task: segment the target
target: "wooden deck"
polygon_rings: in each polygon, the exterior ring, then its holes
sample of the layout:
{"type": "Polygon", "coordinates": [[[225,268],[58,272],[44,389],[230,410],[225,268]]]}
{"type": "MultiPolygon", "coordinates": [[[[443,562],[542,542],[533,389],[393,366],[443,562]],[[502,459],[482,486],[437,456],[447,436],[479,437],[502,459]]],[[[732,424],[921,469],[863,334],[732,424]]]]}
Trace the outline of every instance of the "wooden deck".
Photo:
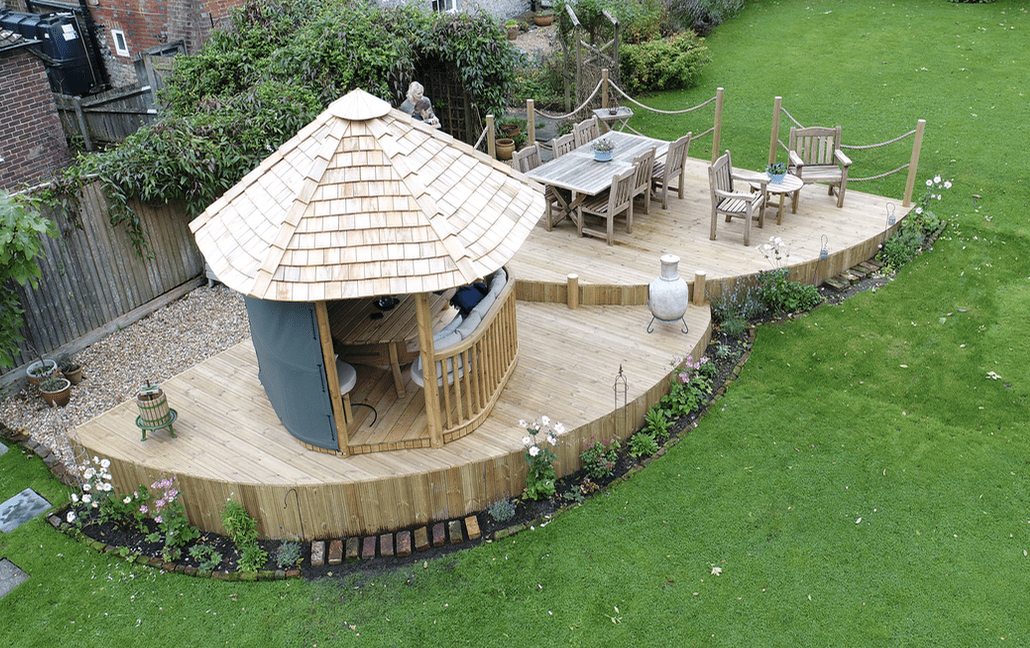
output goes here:
{"type": "MultiPolygon", "coordinates": [[[[638,426],[648,408],[665,392],[673,358],[703,353],[711,331],[708,306],[687,309],[688,335],[675,324],[656,323],[654,334],[647,334],[646,285],[658,274],[662,252],[681,256],[680,273],[690,283],[696,270],[706,270],[709,293],[770,265],[758,250],[742,246],[741,223],[720,223],[718,241],[708,239],[710,206],[705,163],[688,158],[686,199],[670,198],[668,212],[652,202],[652,214],[635,219],[633,235],[616,229],[616,246],[578,237],[568,222],[547,233],[541,223],[508,267],[520,291],[517,315],[520,356],[513,375],[487,421],[473,433],[440,449],[406,449],[341,457],[307,450],[281,426],[257,378],[257,363],[252,345],[246,341],[162,384],[171,406],[178,411],[175,440],[160,430],[141,443],[134,402],[125,403],[75,429],[72,439],[91,453],[111,458],[116,488],[126,490],[175,474],[192,521],[205,530],[220,530],[219,512],[227,497],[237,497],[259,522],[259,531],[267,537],[348,537],[456,518],[480,510],[499,497],[519,493],[524,486],[525,466],[518,420],[546,415],[566,425],[556,466],[560,475],[580,468],[579,453],[591,439],[625,437],[638,426]],[[567,308],[567,274],[579,274],[579,309],[567,308]],[[626,407],[616,403],[613,385],[621,365],[628,381],[626,407]]],[[[786,213],[781,227],[770,210],[764,230],[752,230],[759,244],[775,234],[789,244],[789,263],[798,278],[827,277],[873,255],[883,236],[888,201],[902,217],[901,201],[863,194],[851,187],[842,210],[821,188],[805,188],[797,214],[786,213]],[[820,238],[827,236],[828,259],[819,260],[820,238]]],[[[358,366],[358,385],[351,394],[356,427],[351,446],[388,443],[400,448],[418,445],[426,423],[422,393],[404,371],[405,396],[398,399],[390,369],[358,366]]]]}

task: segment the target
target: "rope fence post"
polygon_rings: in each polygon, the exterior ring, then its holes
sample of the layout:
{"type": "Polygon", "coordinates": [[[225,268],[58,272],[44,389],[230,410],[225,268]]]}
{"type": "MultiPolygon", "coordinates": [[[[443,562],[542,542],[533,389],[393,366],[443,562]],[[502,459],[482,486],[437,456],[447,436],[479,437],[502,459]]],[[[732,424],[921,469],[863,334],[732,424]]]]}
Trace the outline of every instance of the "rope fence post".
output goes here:
{"type": "Polygon", "coordinates": [[[608,68],[602,68],[602,101],[601,105],[604,109],[609,107],[609,72],[608,68]]]}
{"type": "Polygon", "coordinates": [[[724,88],[718,87],[716,95],[716,101],[715,116],[712,151],[712,158],[711,163],[714,164],[719,155],[719,151],[721,131],[722,113],[724,88]]]}
{"type": "Polygon", "coordinates": [[[534,100],[531,98],[527,100],[527,141],[530,146],[536,141],[535,136],[535,105],[534,100]]]}
{"type": "Polygon", "coordinates": [[[486,118],[487,140],[487,151],[490,157],[496,157],[495,138],[494,114],[487,114],[486,118]]]}
{"type": "Polygon", "coordinates": [[[770,146],[768,164],[771,165],[775,163],[778,151],[778,137],[782,99],[781,95],[774,98],[774,111],[772,123],[772,129],[770,146]]]}
{"type": "Polygon", "coordinates": [[[926,123],[926,119],[918,119],[917,126],[913,146],[912,154],[909,165],[909,169],[904,196],[903,206],[908,208],[911,204],[911,199],[917,173],[923,135],[926,123]]]}

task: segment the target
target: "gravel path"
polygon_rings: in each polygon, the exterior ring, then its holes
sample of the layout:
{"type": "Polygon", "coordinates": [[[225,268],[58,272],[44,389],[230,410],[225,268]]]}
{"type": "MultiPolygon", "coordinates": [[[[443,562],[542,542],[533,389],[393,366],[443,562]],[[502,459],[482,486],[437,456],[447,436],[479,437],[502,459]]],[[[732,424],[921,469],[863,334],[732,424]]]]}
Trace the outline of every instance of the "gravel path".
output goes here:
{"type": "Polygon", "coordinates": [[[70,404],[63,408],[52,409],[45,406],[34,387],[27,387],[0,400],[0,420],[9,428],[25,432],[39,443],[46,445],[71,468],[76,462],[67,439],[68,431],[121,403],[134,398],[137,389],[148,381],[160,383],[249,337],[249,324],[242,296],[219,284],[212,288],[202,287],[135,323],[106,337],[75,355],[75,359],[83,368],[84,377],[81,383],[73,388],[70,404]]]}

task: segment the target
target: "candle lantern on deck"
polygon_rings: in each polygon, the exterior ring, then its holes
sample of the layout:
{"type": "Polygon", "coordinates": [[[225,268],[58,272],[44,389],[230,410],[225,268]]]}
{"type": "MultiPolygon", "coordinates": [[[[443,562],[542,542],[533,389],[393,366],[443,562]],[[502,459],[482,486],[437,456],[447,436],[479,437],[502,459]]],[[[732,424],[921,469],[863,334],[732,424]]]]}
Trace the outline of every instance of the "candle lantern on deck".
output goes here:
{"type": "Polygon", "coordinates": [[[175,438],[173,424],[177,417],[177,412],[169,407],[166,396],[157,384],[152,384],[148,381],[146,385],[139,388],[136,395],[136,403],[140,414],[136,420],[136,424],[142,431],[141,441],[145,441],[147,432],[167,428],[171,437],[175,438]]]}

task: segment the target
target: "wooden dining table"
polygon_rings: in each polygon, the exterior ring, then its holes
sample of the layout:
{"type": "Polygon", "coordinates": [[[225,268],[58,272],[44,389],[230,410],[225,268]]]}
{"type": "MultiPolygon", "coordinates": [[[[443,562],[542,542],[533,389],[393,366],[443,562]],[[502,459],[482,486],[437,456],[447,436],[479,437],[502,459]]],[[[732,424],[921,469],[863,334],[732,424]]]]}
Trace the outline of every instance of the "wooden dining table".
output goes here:
{"type": "Polygon", "coordinates": [[[656,148],[656,158],[664,156],[671,142],[618,131],[611,131],[603,136],[615,143],[613,158],[606,163],[594,160],[593,140],[560,157],[556,158],[529,171],[526,175],[539,182],[571,193],[568,198],[559,191],[554,192],[562,204],[563,216],[571,216],[575,222],[573,212],[586,197],[598,195],[611,187],[614,176],[632,168],[634,158],[652,148],[656,148]]]}

